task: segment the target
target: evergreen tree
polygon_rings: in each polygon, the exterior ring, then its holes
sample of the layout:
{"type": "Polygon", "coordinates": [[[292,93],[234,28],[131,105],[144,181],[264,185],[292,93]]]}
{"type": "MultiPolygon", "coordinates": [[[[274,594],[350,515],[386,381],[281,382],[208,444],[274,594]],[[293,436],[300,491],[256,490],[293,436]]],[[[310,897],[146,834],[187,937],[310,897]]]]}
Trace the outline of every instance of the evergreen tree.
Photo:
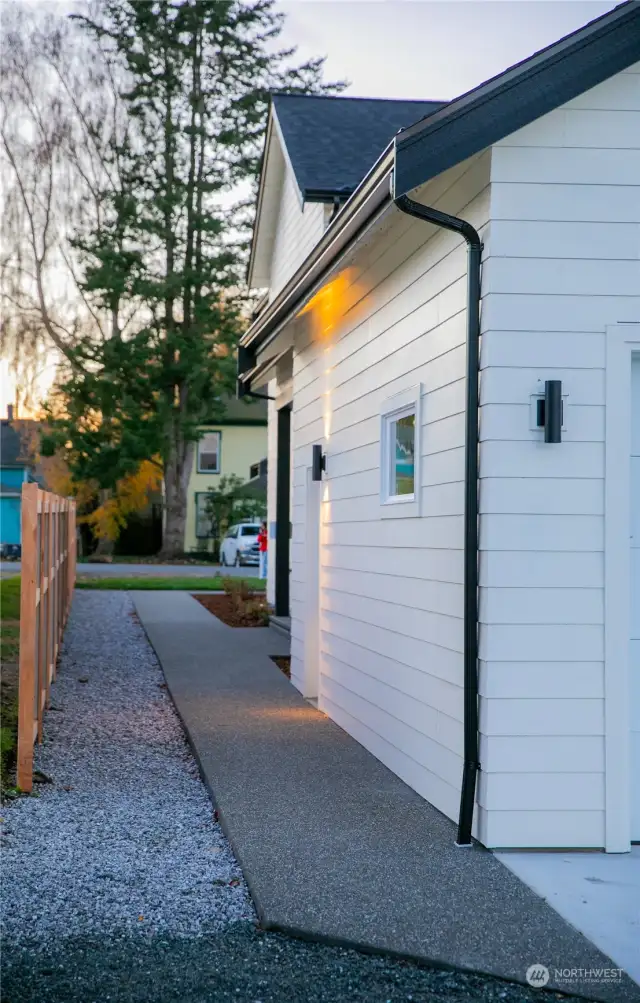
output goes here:
{"type": "Polygon", "coordinates": [[[293,51],[275,47],[283,19],[270,0],[103,0],[90,15],[75,18],[106,54],[132,126],[123,141],[114,144],[110,152],[122,182],[119,190],[101,193],[106,208],[99,227],[78,246],[85,262],[83,281],[86,297],[115,318],[109,339],[80,338],[57,390],[67,406],[57,417],[58,436],[66,439],[77,473],[111,487],[152,455],[162,457],[165,500],[164,556],[183,552],[187,489],[199,423],[223,416],[224,396],[234,391],[234,349],[243,327],[242,285],[252,206],[270,92],[277,90],[306,92],[339,89],[342,85],[322,86],[322,59],[292,66],[293,51]],[[126,331],[119,318],[127,311],[126,331]]]}

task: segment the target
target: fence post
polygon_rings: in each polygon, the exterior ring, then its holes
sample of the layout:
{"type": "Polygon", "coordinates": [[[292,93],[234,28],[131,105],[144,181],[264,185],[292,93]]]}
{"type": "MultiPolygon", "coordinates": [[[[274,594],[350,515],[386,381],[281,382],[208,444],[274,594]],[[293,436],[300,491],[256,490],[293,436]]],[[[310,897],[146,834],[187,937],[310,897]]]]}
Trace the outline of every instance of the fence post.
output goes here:
{"type": "Polygon", "coordinates": [[[40,516],[40,556],[38,590],[38,647],[37,670],[37,742],[42,743],[43,717],[43,702],[45,687],[44,681],[47,670],[48,651],[47,616],[49,573],[48,563],[49,555],[49,535],[50,531],[48,513],[48,498],[46,492],[38,490],[38,509],[40,516]]]}
{"type": "Polygon", "coordinates": [[[34,731],[34,712],[36,704],[36,665],[37,645],[36,622],[37,605],[36,598],[36,577],[38,569],[38,486],[34,483],[23,484],[21,503],[21,534],[22,546],[21,569],[20,630],[18,733],[17,754],[17,786],[23,790],[31,792],[32,786],[34,731]]]}
{"type": "Polygon", "coordinates": [[[72,502],[69,523],[69,576],[67,601],[65,615],[65,620],[68,615],[70,608],[76,577],[77,543],[76,510],[76,505],[72,502]]]}

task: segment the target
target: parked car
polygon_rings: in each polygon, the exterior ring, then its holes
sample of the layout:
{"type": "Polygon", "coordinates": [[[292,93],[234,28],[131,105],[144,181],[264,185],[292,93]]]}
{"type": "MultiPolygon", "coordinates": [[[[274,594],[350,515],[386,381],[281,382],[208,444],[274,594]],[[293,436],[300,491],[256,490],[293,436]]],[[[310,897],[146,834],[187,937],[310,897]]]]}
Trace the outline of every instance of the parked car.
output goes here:
{"type": "Polygon", "coordinates": [[[259,565],[258,535],[260,530],[260,522],[256,523],[245,523],[232,526],[228,531],[222,543],[220,551],[221,565],[226,566],[259,565]]]}
{"type": "Polygon", "coordinates": [[[16,544],[2,543],[0,546],[0,559],[9,560],[20,561],[21,557],[21,544],[16,544]]]}

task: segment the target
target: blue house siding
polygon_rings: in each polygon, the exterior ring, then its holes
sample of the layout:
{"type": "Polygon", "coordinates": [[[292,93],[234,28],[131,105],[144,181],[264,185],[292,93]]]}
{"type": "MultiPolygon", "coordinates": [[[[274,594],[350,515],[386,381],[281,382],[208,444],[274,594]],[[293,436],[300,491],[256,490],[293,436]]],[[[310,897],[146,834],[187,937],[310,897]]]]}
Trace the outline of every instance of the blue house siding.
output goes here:
{"type": "Polygon", "coordinates": [[[21,490],[23,482],[33,479],[29,470],[25,465],[16,465],[6,466],[0,465],[0,544],[21,544],[21,490]]]}
{"type": "Polygon", "coordinates": [[[0,543],[5,544],[20,544],[21,540],[21,501],[20,497],[2,496],[0,499],[0,543]]]}

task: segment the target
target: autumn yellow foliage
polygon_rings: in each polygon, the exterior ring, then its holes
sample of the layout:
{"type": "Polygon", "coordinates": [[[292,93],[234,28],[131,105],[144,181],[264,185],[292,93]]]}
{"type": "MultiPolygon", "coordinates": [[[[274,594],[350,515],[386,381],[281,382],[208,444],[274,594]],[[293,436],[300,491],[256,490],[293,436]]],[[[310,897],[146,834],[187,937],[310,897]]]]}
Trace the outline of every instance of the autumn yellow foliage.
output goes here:
{"type": "Polygon", "coordinates": [[[90,526],[95,537],[102,540],[115,541],[126,524],[129,516],[144,509],[148,503],[150,495],[159,490],[162,479],[161,467],[158,461],[145,460],[140,465],[137,471],[120,480],[115,489],[91,514],[83,517],[82,521],[90,526]]]}
{"type": "Polygon", "coordinates": [[[159,458],[143,461],[135,472],[119,481],[115,491],[101,491],[96,481],[74,481],[62,451],[57,451],[51,456],[43,456],[40,452],[40,436],[45,427],[43,420],[17,419],[13,423],[20,436],[22,454],[36,464],[44,483],[49,490],[64,497],[75,497],[79,513],[90,508],[98,502],[98,507],[88,514],[78,516],[78,522],[88,523],[96,539],[115,542],[126,525],[129,516],[146,508],[152,494],[160,490],[162,479],[162,468],[159,458]]]}

